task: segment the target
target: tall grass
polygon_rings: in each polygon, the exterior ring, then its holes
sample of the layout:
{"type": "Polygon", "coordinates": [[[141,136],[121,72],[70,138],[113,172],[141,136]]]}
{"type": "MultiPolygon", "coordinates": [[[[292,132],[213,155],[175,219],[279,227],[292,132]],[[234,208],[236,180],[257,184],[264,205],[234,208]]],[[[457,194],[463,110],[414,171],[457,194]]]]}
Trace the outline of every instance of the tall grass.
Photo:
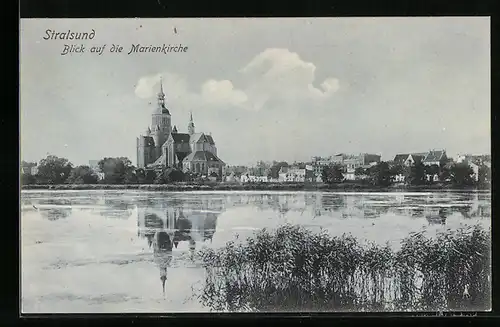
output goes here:
{"type": "Polygon", "coordinates": [[[272,232],[264,229],[243,243],[228,242],[224,248],[217,250],[205,249],[200,252],[206,275],[205,285],[199,297],[203,304],[217,311],[411,311],[490,310],[490,248],[491,232],[475,226],[453,231],[448,230],[434,238],[427,237],[422,233],[411,234],[403,240],[401,249],[396,251],[387,246],[370,245],[363,246],[352,236],[331,237],[324,233],[314,233],[298,226],[285,225],[272,232]]]}

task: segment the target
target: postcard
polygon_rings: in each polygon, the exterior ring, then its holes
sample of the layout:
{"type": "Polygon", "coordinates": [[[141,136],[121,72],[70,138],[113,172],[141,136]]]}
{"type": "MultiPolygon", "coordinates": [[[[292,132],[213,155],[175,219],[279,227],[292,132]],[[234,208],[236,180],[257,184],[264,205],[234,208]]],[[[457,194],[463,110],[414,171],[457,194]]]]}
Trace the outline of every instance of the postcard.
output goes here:
{"type": "Polygon", "coordinates": [[[442,312],[491,310],[491,237],[490,20],[486,17],[351,17],[347,18],[101,19],[20,19],[20,213],[21,314],[50,313],[303,312],[442,312]]]}

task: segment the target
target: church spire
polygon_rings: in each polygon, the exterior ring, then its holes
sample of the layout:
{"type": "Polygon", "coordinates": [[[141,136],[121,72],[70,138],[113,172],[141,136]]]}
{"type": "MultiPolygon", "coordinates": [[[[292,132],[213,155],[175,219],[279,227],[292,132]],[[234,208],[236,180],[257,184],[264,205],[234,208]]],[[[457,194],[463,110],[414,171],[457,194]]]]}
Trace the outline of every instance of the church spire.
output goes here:
{"type": "Polygon", "coordinates": [[[195,126],[193,121],[192,110],[190,113],[190,121],[188,125],[188,133],[191,135],[195,133],[195,126]]]}
{"type": "Polygon", "coordinates": [[[165,97],[165,95],[163,91],[162,76],[160,76],[160,92],[158,94],[158,102],[160,105],[164,105],[165,97]]]}

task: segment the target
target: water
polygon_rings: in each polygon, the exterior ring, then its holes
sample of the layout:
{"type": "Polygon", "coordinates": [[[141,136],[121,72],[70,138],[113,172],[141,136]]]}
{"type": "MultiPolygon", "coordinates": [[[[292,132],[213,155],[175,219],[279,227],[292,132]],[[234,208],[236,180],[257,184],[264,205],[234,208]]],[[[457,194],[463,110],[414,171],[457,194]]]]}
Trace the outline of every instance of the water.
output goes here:
{"type": "Polygon", "coordinates": [[[201,305],[195,296],[203,284],[205,274],[196,257],[196,251],[203,247],[220,247],[230,240],[243,241],[260,228],[275,228],[285,223],[299,224],[313,230],[326,230],[333,235],[351,234],[366,242],[387,243],[398,249],[399,242],[411,232],[425,230],[429,236],[446,229],[455,229],[466,225],[481,224],[486,228],[490,228],[491,206],[491,194],[478,192],[386,193],[267,192],[194,192],[94,191],[23,191],[21,198],[22,313],[173,312],[210,311],[201,305]],[[150,244],[154,234],[159,229],[166,230],[174,239],[175,244],[167,276],[164,296],[160,277],[161,271],[150,244]]]}

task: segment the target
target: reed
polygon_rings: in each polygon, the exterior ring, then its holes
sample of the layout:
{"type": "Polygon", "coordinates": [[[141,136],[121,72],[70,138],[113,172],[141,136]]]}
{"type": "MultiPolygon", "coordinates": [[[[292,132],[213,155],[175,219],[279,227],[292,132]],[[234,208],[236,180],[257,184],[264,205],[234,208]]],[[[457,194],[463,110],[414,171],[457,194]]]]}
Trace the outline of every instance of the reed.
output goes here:
{"type": "Polygon", "coordinates": [[[413,311],[490,310],[490,248],[491,232],[483,230],[480,226],[473,226],[454,231],[448,230],[433,238],[427,237],[422,233],[411,234],[402,241],[401,250],[393,250],[389,246],[363,245],[353,236],[330,237],[325,233],[314,233],[299,226],[285,225],[274,231],[262,230],[242,243],[229,242],[221,249],[203,249],[200,253],[206,274],[205,286],[199,297],[203,304],[217,311],[413,311]]]}

